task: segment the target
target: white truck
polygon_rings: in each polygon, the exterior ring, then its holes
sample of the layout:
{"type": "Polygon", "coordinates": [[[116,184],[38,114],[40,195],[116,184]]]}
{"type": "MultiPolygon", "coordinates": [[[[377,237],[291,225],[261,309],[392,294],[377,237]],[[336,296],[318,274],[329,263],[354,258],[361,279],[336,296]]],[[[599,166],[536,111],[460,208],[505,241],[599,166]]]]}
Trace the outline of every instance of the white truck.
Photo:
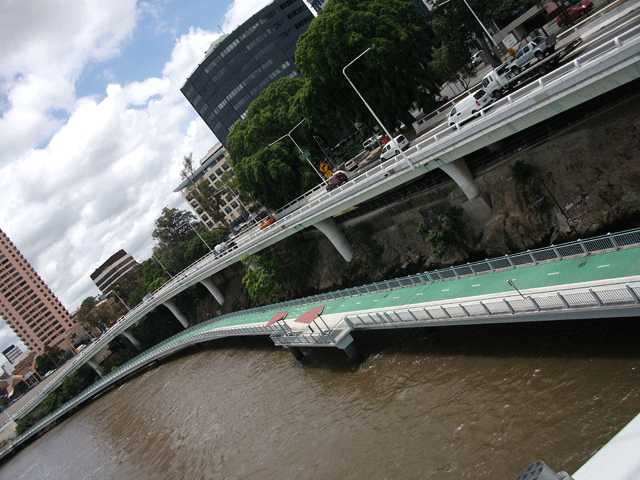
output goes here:
{"type": "MultiPolygon", "coordinates": [[[[521,72],[516,67],[514,70],[513,62],[506,62],[495,68],[482,79],[482,88],[496,100],[516,89],[522,86],[526,80],[530,80],[543,75],[554,69],[559,63],[564,58],[578,46],[582,42],[582,38],[578,38],[562,49],[545,57],[540,54],[536,55],[535,51],[530,49],[526,54],[533,53],[532,58],[536,58],[537,61],[521,72]]],[[[529,65],[526,61],[524,64],[529,65]]]]}

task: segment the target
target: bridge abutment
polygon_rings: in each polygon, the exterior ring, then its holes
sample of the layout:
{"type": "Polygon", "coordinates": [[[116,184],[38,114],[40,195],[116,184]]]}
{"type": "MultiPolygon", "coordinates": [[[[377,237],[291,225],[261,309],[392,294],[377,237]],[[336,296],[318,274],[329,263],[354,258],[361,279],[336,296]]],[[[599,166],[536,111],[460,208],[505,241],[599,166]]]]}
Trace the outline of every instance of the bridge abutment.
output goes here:
{"type": "Polygon", "coordinates": [[[204,279],[199,282],[206,287],[215,299],[220,305],[224,305],[224,297],[220,290],[217,287],[209,277],[204,279]]]}
{"type": "Polygon", "coordinates": [[[344,259],[348,262],[352,260],[354,256],[354,252],[350,244],[336,222],[332,217],[329,217],[313,225],[324,234],[328,238],[344,259]]]}
{"type": "Polygon", "coordinates": [[[169,309],[183,326],[185,329],[189,327],[188,321],[172,300],[167,300],[162,304],[164,305],[169,309]]]}

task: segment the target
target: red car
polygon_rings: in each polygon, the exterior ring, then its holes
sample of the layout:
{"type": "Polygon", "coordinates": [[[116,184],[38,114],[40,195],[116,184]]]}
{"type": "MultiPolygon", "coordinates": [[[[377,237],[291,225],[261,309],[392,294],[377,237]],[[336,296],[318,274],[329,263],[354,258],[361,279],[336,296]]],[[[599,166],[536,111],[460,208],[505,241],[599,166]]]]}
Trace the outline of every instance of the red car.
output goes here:
{"type": "Polygon", "coordinates": [[[330,191],[334,189],[348,181],[348,178],[344,172],[337,172],[329,179],[326,186],[326,191],[330,191]]]}
{"type": "Polygon", "coordinates": [[[579,5],[575,6],[571,6],[567,8],[565,13],[561,13],[557,18],[557,26],[562,27],[568,25],[572,23],[579,18],[587,14],[593,7],[593,3],[590,1],[586,1],[579,5]]]}
{"type": "Polygon", "coordinates": [[[260,230],[261,230],[267,227],[275,222],[275,218],[273,216],[269,216],[263,220],[260,226],[260,230]]]}

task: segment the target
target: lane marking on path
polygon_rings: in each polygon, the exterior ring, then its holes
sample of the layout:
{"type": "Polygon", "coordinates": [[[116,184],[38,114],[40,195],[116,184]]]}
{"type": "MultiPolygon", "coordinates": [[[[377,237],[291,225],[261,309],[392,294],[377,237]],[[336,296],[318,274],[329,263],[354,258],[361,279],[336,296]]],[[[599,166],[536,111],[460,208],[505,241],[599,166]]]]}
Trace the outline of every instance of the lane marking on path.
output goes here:
{"type": "Polygon", "coordinates": [[[473,287],[471,288],[475,287],[478,287],[482,284],[475,284],[471,286],[473,287]]]}
{"type": "Polygon", "coordinates": [[[550,276],[555,275],[557,275],[561,272],[551,272],[553,273],[549,273],[546,275],[550,276]]]}
{"type": "Polygon", "coordinates": [[[600,265],[596,268],[602,268],[611,266],[609,265],[611,264],[606,264],[604,265],[600,265]]]}
{"type": "Polygon", "coordinates": [[[423,293],[418,293],[415,295],[419,296],[423,295],[423,293]]]}
{"type": "Polygon", "coordinates": [[[450,290],[448,289],[443,289],[442,292],[446,292],[450,290]]]}

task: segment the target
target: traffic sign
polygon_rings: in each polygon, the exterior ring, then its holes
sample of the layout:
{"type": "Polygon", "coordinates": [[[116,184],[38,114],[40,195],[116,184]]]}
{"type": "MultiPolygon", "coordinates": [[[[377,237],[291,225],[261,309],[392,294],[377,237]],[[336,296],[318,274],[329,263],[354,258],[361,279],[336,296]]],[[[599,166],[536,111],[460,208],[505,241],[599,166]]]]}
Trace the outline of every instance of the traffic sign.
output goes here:
{"type": "Polygon", "coordinates": [[[308,151],[303,151],[299,156],[300,160],[303,161],[304,161],[310,157],[310,152],[308,151]]]}
{"type": "Polygon", "coordinates": [[[321,163],[319,166],[319,170],[324,173],[330,171],[330,165],[327,163],[321,163]]]}

